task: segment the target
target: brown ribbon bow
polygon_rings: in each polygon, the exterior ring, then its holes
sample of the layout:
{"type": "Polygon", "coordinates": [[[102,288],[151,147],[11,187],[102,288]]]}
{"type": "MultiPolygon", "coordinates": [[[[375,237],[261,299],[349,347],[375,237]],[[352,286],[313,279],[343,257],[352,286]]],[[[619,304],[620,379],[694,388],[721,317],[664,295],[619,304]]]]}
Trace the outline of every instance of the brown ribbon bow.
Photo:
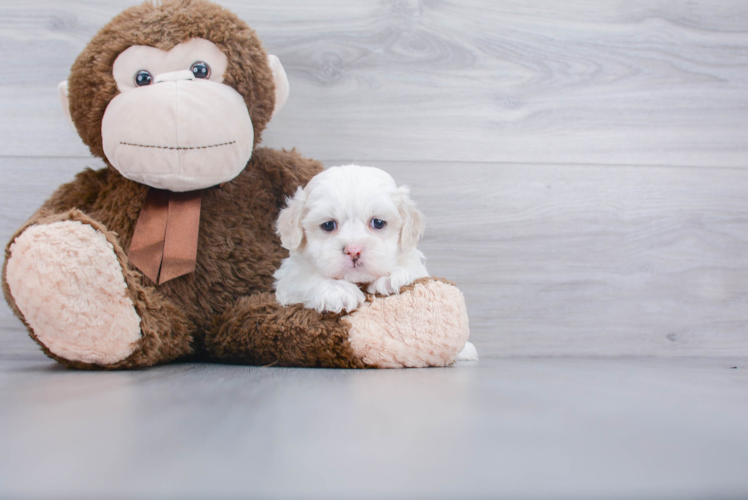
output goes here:
{"type": "Polygon", "coordinates": [[[202,191],[174,192],[154,188],[150,188],[138,219],[128,254],[130,262],[158,285],[170,280],[195,271],[196,262],[202,191]]]}

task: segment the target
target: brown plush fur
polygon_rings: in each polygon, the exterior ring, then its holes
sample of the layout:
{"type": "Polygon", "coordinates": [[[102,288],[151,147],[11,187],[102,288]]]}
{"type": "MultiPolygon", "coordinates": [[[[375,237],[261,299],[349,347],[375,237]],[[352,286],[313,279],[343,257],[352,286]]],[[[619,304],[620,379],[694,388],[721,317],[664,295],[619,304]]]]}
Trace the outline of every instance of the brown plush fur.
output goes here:
{"type": "Polygon", "coordinates": [[[349,325],[341,321],[341,316],[336,314],[321,315],[314,310],[306,309],[299,305],[287,307],[280,306],[272,293],[265,293],[239,299],[233,308],[226,310],[216,321],[215,333],[207,339],[207,352],[217,360],[245,364],[318,367],[363,368],[367,365],[354,355],[348,342],[349,325]]]}

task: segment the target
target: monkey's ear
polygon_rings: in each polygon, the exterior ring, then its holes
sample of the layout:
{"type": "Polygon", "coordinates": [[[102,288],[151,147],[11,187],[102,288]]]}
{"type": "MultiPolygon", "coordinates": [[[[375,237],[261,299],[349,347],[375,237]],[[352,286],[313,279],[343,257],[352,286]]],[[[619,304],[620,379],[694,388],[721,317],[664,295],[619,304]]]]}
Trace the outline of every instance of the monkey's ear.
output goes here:
{"type": "Polygon", "coordinates": [[[281,109],[288,99],[290,88],[286,73],[278,57],[271,54],[268,57],[268,62],[273,74],[275,85],[275,105],[273,115],[275,115],[281,109]]]}
{"type": "Polygon", "coordinates": [[[293,198],[287,198],[287,207],[281,210],[277,223],[276,230],[281,239],[281,243],[283,247],[290,251],[295,251],[302,245],[304,238],[304,233],[302,225],[302,221],[304,214],[307,195],[303,188],[299,187],[296,192],[293,198]]]}
{"type": "Polygon", "coordinates": [[[62,109],[67,121],[73,130],[76,131],[75,125],[72,118],[69,106],[68,89],[68,81],[63,81],[58,84],[58,90],[59,96],[61,103],[62,109]]]}

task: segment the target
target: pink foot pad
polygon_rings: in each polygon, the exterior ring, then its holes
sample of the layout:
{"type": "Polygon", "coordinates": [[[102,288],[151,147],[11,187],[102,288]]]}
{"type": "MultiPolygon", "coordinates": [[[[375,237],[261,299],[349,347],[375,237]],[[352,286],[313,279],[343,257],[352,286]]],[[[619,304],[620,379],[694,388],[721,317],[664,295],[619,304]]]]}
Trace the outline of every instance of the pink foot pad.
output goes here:
{"type": "Polygon", "coordinates": [[[63,221],[44,225],[34,225],[25,230],[11,245],[7,268],[7,282],[15,302],[39,341],[56,355],[68,360],[103,365],[113,364],[126,358],[135,350],[137,341],[141,338],[140,319],[128,294],[121,267],[112,245],[103,234],[89,225],[76,221],[63,221]]]}

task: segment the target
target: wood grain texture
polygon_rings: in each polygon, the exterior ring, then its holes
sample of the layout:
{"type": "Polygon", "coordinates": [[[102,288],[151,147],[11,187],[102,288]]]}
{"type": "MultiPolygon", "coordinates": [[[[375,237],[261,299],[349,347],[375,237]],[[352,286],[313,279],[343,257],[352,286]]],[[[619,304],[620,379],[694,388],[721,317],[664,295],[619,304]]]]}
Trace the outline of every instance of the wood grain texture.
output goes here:
{"type": "MultiPolygon", "coordinates": [[[[745,166],[748,147],[748,6],[737,0],[681,2],[671,0],[620,2],[616,0],[563,2],[401,1],[330,0],[310,3],[299,0],[279,2],[222,1],[257,30],[269,50],[280,56],[291,79],[292,97],[265,134],[267,145],[294,147],[318,159],[353,158],[363,161],[428,160],[637,165],[745,166]]],[[[0,122],[0,146],[5,155],[85,156],[85,148],[65,127],[58,107],[55,87],[92,34],[131,2],[107,0],[57,2],[34,0],[21,3],[4,3],[0,9],[0,62],[7,73],[0,85],[0,114],[11,118],[0,122]]]]}
{"type": "Polygon", "coordinates": [[[379,165],[413,188],[413,196],[427,216],[427,233],[422,245],[431,274],[453,278],[466,294],[474,341],[488,355],[748,355],[748,196],[748,172],[742,169],[705,169],[524,165],[387,163],[379,165]]]}

